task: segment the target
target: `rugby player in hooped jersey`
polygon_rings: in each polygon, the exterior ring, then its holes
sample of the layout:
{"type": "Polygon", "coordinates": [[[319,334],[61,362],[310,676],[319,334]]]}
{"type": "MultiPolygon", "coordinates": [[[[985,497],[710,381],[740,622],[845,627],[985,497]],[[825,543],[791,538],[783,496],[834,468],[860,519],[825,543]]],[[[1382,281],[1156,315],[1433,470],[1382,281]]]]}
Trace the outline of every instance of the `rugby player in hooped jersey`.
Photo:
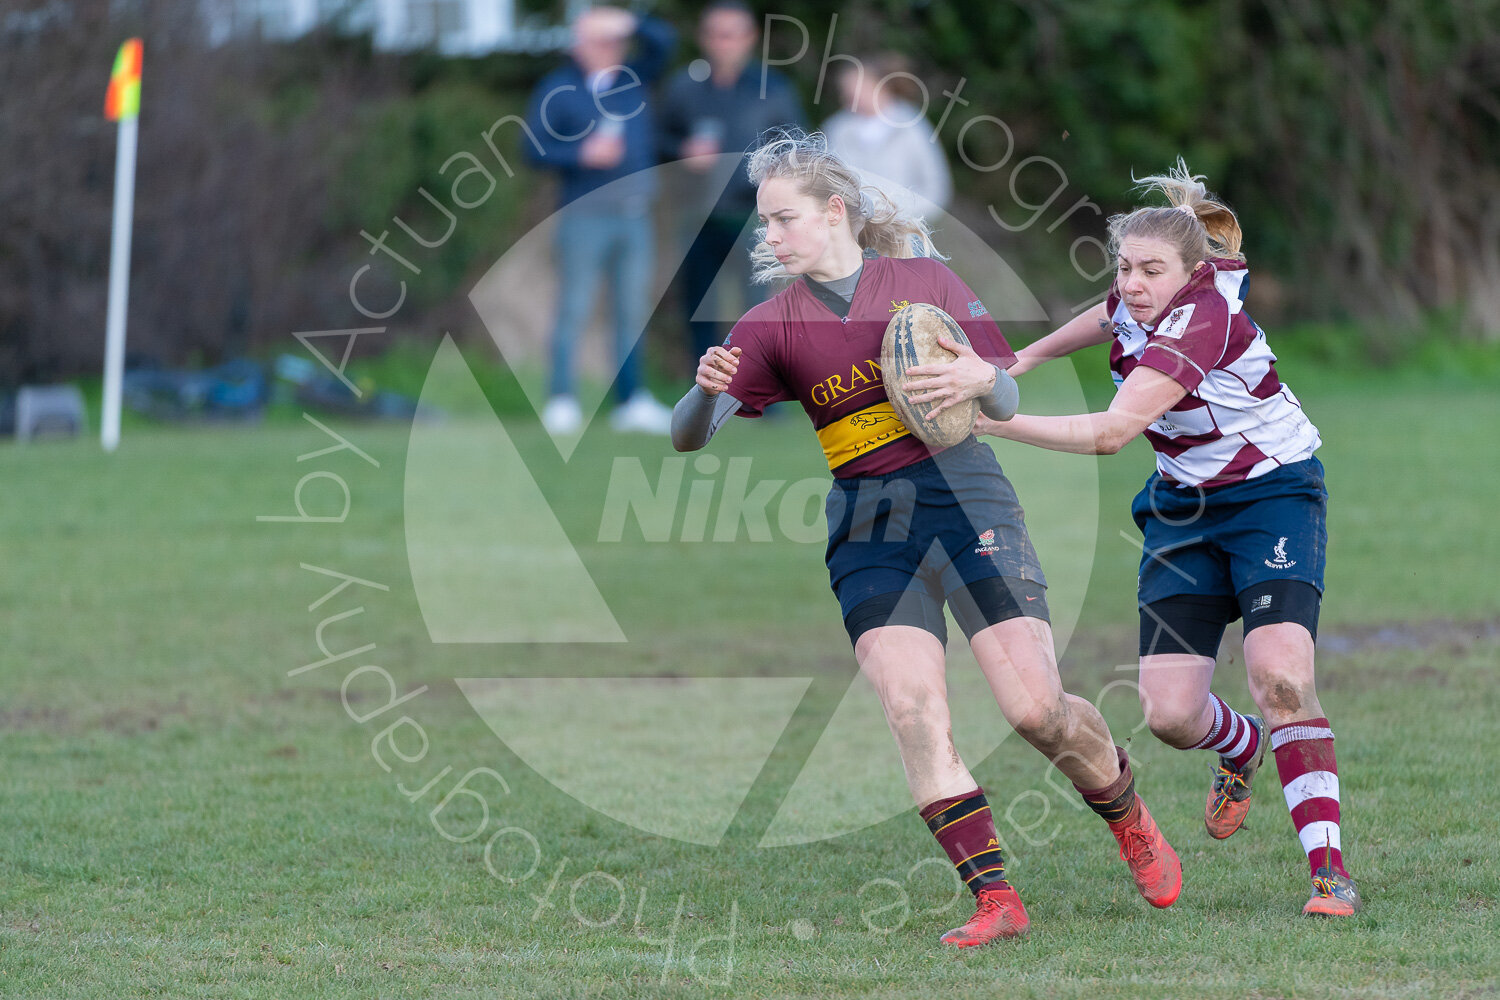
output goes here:
{"type": "Polygon", "coordinates": [[[1157,468],[1133,503],[1132,513],[1145,538],[1139,578],[1141,702],[1151,730],[1170,747],[1213,750],[1220,757],[1204,813],[1209,834],[1221,840],[1238,830],[1250,806],[1251,783],[1269,744],[1313,882],[1304,914],[1350,916],[1361,902],[1341,855],[1339,784],[1331,729],[1315,691],[1314,646],[1325,564],[1327,495],[1316,451],[1321,439],[1290,389],[1279,380],[1265,335],[1243,309],[1248,277],[1238,220],[1180,160],[1171,172],[1140,181],[1142,190],[1162,192],[1173,207],[1143,208],[1110,219],[1109,232],[1118,272],[1105,302],[1019,352],[1016,375],[1050,359],[1113,340],[1110,363],[1119,391],[1106,412],[1071,416],[1017,416],[1005,423],[979,416],[976,431],[1067,453],[1111,454],[1143,432],[1155,451],[1157,468]],[[1227,624],[1242,617],[1249,688],[1262,716],[1239,714],[1209,690],[1217,651],[1227,624]]]}
{"type": "Polygon", "coordinates": [[[1054,657],[1042,573],[1015,494],[989,449],[970,436],[954,448],[932,450],[902,424],[886,395],[878,363],[884,332],[892,313],[908,302],[931,302],[955,317],[975,347],[967,356],[929,371],[930,382],[954,400],[978,399],[983,411],[1002,420],[1015,411],[1014,382],[1003,370],[1015,357],[976,295],[936,258],[924,223],[900,214],[878,189],[861,188],[856,172],[827,150],[823,136],[788,132],[751,154],[748,165],[763,229],[755,254],[758,278],[791,278],[785,290],[751,309],[733,329],[725,345],[705,352],[692,387],[674,410],[673,439],[678,450],[700,449],[729,415],[758,416],[773,402],[797,399],[811,418],[834,478],[828,499],[827,566],[857,661],[880,698],[920,815],[977,899],[975,916],[941,938],[964,948],[1026,933],[1030,919],[1006,874],[990,806],[954,747],[946,698],[944,602],[952,609],[1009,724],[1058,767],[1109,825],[1140,893],[1156,907],[1170,906],[1181,892],[1181,865],[1137,794],[1128,761],[1093,705],[1062,690],[1054,657]]]}

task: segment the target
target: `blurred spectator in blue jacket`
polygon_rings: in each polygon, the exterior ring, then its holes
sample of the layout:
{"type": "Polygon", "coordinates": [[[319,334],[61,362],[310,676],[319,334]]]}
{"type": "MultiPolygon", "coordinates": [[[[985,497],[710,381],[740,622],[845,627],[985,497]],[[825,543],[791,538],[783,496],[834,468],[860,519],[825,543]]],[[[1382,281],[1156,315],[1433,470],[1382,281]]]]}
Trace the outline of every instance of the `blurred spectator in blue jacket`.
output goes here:
{"type": "Polygon", "coordinates": [[[543,78],[532,95],[527,121],[540,148],[528,145],[534,164],[559,174],[560,198],[554,252],[559,280],[557,314],[551,342],[550,396],[541,417],[553,437],[576,433],[583,427],[583,414],[575,393],[574,356],[575,346],[607,280],[618,367],[612,425],[617,430],[666,434],[670,427],[670,410],[655,400],[641,382],[641,357],[657,254],[650,210],[656,191],[656,132],[649,87],[663,74],[674,48],[675,32],[666,23],[612,7],[592,7],[577,17],[572,29],[571,61],[543,78]]]}

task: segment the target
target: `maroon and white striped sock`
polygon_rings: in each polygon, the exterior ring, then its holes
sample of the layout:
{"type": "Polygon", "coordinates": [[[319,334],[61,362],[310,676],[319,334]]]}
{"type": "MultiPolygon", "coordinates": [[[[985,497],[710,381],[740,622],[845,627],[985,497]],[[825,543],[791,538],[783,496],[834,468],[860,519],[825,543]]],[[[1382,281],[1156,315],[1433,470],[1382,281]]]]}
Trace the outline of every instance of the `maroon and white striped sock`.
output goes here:
{"type": "Polygon", "coordinates": [[[1340,875],[1347,876],[1341,853],[1339,781],[1333,745],[1333,735],[1326,718],[1313,718],[1275,727],[1269,734],[1287,804],[1303,848],[1308,856],[1311,874],[1316,875],[1318,867],[1327,866],[1340,875]]]}
{"type": "Polygon", "coordinates": [[[1235,768],[1241,768],[1255,759],[1259,746],[1259,737],[1256,727],[1243,715],[1237,712],[1216,695],[1210,694],[1210,700],[1214,709],[1214,719],[1209,732],[1189,749],[1207,749],[1232,759],[1235,768]]]}

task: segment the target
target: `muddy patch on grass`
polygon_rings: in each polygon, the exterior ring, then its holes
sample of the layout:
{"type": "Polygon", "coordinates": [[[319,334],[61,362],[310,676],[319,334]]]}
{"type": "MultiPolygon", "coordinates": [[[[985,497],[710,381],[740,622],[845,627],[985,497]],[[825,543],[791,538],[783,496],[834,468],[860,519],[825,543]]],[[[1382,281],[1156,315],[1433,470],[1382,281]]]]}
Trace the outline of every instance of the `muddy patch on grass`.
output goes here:
{"type": "MultiPolygon", "coordinates": [[[[1500,617],[1477,621],[1438,619],[1393,624],[1332,626],[1322,630],[1318,640],[1318,690],[1328,692],[1382,683],[1441,688],[1454,682],[1441,663],[1465,656],[1478,647],[1500,643],[1500,617]],[[1403,656],[1379,655],[1380,663],[1370,663],[1376,654],[1407,653],[1403,656]]],[[[228,712],[201,704],[191,705],[184,694],[170,702],[148,695],[132,705],[129,690],[122,690],[114,703],[52,705],[36,699],[0,706],[0,733],[45,731],[62,734],[102,731],[130,736],[151,733],[174,723],[220,721],[228,712]]],[[[627,675],[668,685],[699,677],[852,676],[855,670],[852,654],[775,639],[768,634],[749,642],[746,649],[733,648],[714,652],[710,661],[720,669],[700,674],[641,663],[627,675]],[[790,657],[785,646],[798,645],[790,657]]],[[[1138,628],[1134,624],[1077,628],[1059,663],[1066,688],[1089,699],[1111,682],[1132,681],[1137,677],[1138,628]]],[[[347,694],[337,685],[288,684],[240,705],[254,714],[294,711],[307,704],[345,701],[354,706],[390,697],[384,684],[368,690],[352,684],[347,694]]],[[[426,687],[421,700],[448,709],[468,704],[452,677],[429,676],[397,684],[403,696],[426,687]]],[[[1220,669],[1243,670],[1243,644],[1237,622],[1228,628],[1217,659],[1220,669]]],[[[548,663],[556,676],[575,675],[548,663]]],[[[963,638],[949,638],[951,651],[963,638]]],[[[549,675],[543,669],[525,675],[549,675]]]]}
{"type": "Polygon", "coordinates": [[[190,714],[186,699],[180,698],[171,704],[150,699],[137,706],[111,705],[88,705],[64,707],[35,704],[20,704],[0,710],[0,732],[44,730],[59,734],[71,734],[102,731],[129,736],[158,730],[166,723],[187,718],[190,714]]]}
{"type": "MultiPolygon", "coordinates": [[[[1449,683],[1448,673],[1429,662],[1433,659],[1462,656],[1481,645],[1500,643],[1500,618],[1465,622],[1443,619],[1379,625],[1349,625],[1321,628],[1317,642],[1319,690],[1333,690],[1347,683],[1362,683],[1376,679],[1359,661],[1373,653],[1405,651],[1413,655],[1399,672],[1383,671],[1377,676],[1383,680],[1387,674],[1406,683],[1439,686],[1449,683]]],[[[1118,679],[1136,676],[1138,633],[1137,627],[1120,625],[1077,629],[1059,664],[1065,680],[1082,690],[1118,679]]],[[[1226,632],[1218,657],[1219,668],[1243,665],[1243,643],[1239,623],[1233,623],[1226,632]]]]}
{"type": "Polygon", "coordinates": [[[1318,641],[1319,654],[1350,655],[1372,650],[1404,649],[1417,651],[1461,654],[1481,643],[1500,640],[1500,618],[1476,622],[1457,622],[1449,620],[1435,620],[1374,626],[1359,626],[1347,627],[1320,634],[1318,641]]]}

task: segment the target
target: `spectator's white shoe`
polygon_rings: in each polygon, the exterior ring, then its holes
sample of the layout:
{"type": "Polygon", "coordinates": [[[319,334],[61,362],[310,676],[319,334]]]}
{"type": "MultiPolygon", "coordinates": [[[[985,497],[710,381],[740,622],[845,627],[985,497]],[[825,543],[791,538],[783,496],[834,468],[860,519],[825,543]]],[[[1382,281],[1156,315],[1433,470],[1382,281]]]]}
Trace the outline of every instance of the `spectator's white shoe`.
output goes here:
{"type": "Polygon", "coordinates": [[[617,407],[611,415],[611,427],[618,432],[635,432],[659,435],[671,434],[672,410],[660,403],[647,390],[639,389],[625,403],[617,407]]]}
{"type": "Polygon", "coordinates": [[[556,437],[576,434],[581,430],[584,416],[576,399],[568,395],[560,395],[550,398],[543,410],[541,417],[543,425],[550,435],[556,437]]]}

